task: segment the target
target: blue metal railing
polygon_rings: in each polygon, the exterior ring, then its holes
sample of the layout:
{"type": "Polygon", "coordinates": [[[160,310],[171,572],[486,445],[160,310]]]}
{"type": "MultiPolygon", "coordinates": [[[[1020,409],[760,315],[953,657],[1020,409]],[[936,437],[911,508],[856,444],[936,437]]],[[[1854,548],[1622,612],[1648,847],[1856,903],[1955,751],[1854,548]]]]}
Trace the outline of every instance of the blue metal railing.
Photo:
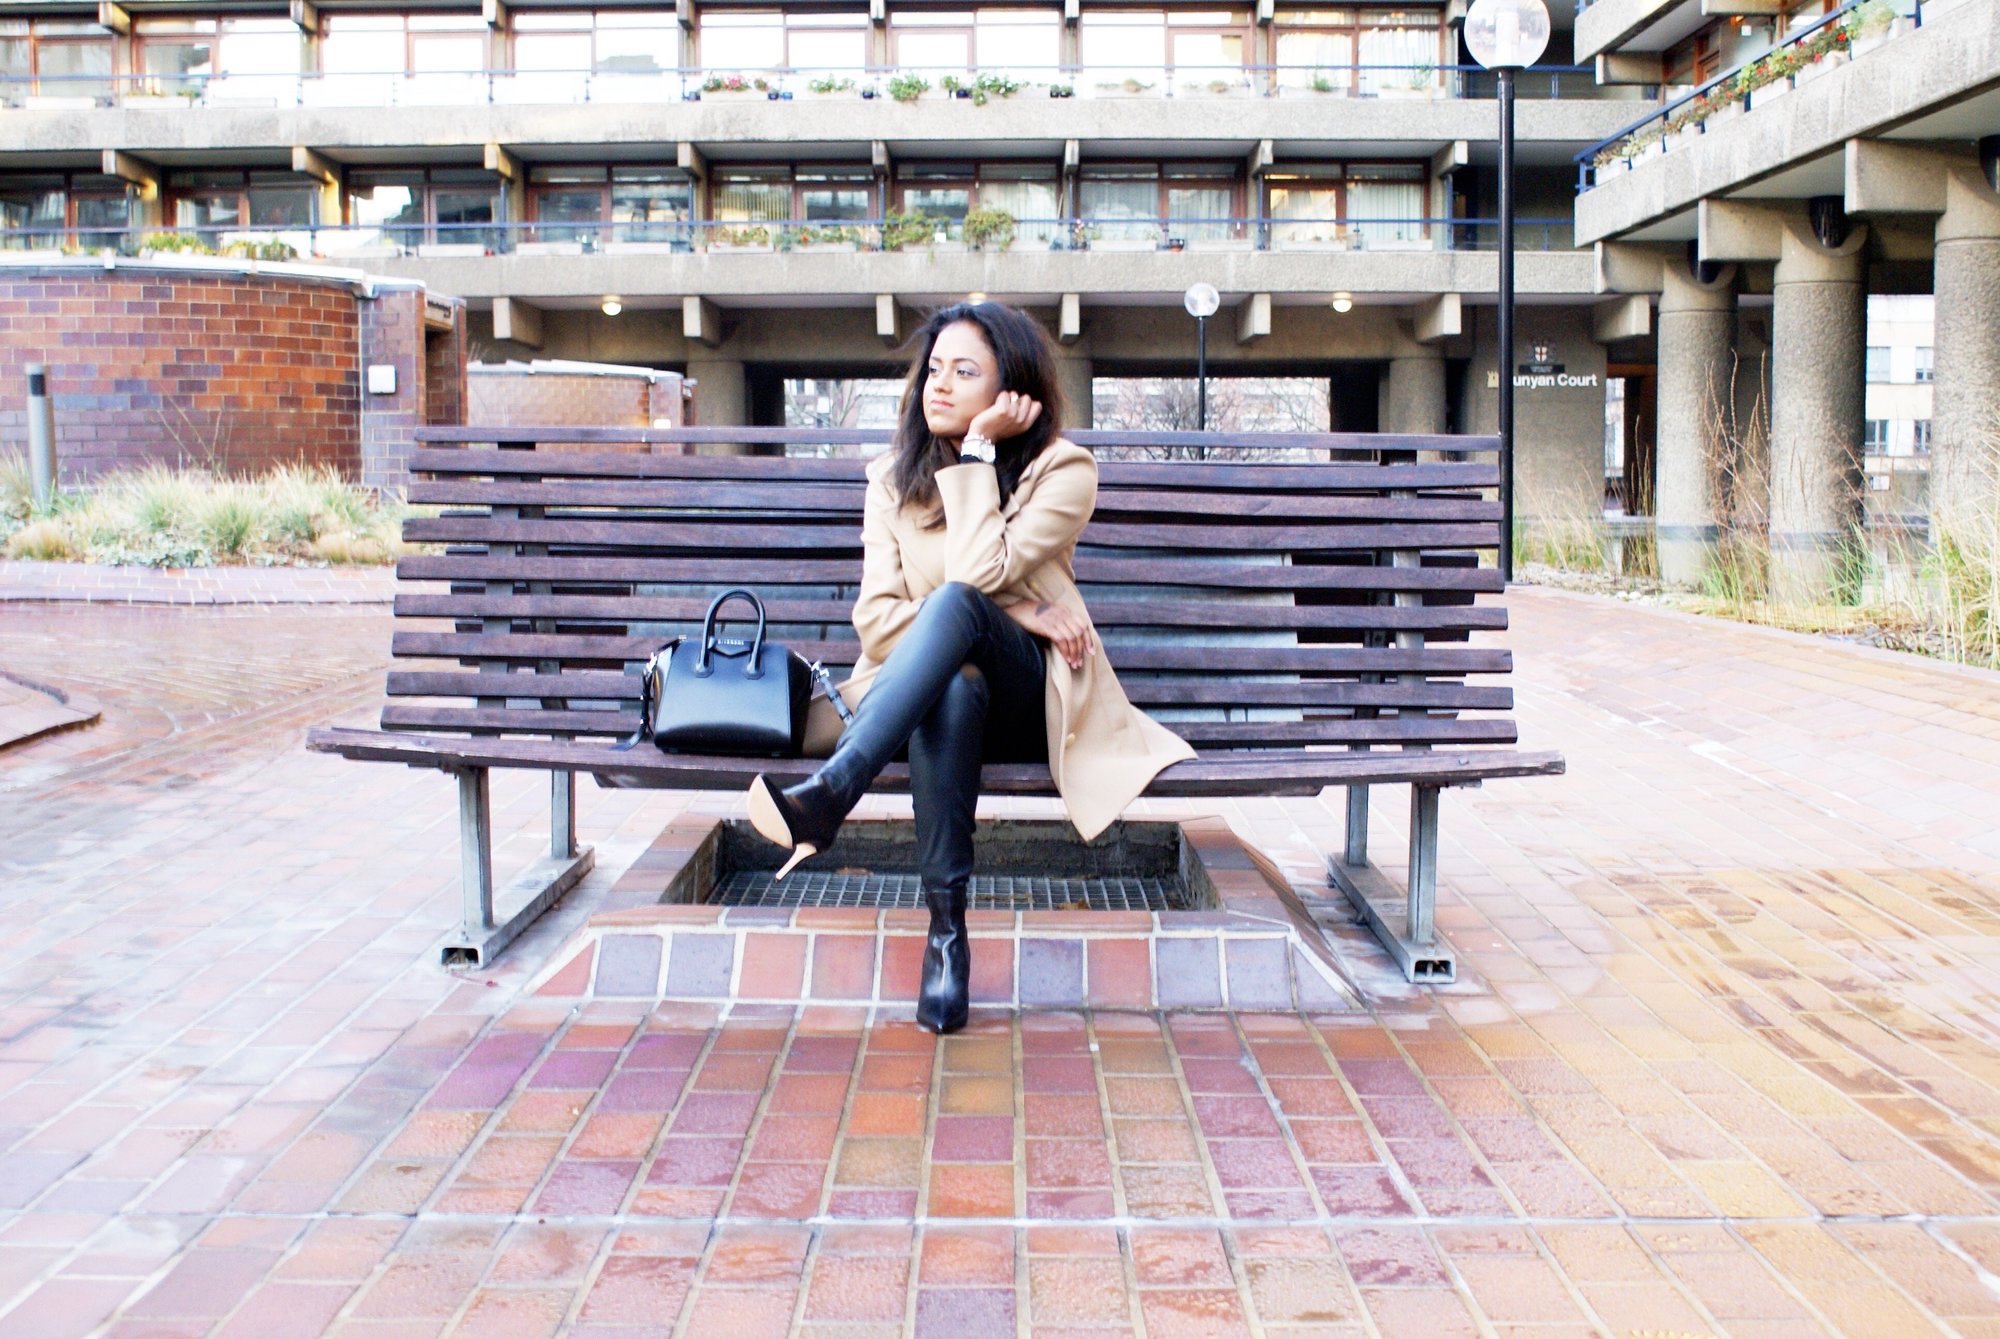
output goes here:
{"type": "MultiPolygon", "coordinates": [[[[1921,28],[1923,0],[1845,0],[1841,5],[1810,24],[1789,35],[1764,52],[1663,105],[1574,156],[1578,171],[1577,194],[1583,194],[1597,184],[1599,168],[1622,159],[1630,168],[1634,153],[1617,154],[1618,148],[1644,149],[1656,139],[1663,139],[1677,118],[1714,102],[1713,96],[1765,61],[1835,27],[1853,30],[1850,21],[1859,11],[1891,3],[1893,16],[1911,17],[1915,26],[1921,28]]],[[[1687,127],[1705,135],[1708,113],[1688,119],[1687,127]]],[[[1741,94],[1721,101],[1742,101],[1747,111],[1753,89],[1746,88],[1741,94]]],[[[1794,72],[1775,77],[1794,87],[1798,76],[1794,72]]]]}
{"type": "MultiPolygon", "coordinates": [[[[964,98],[982,102],[1020,96],[1206,98],[1210,97],[1485,98],[1493,96],[1490,73],[1471,65],[1289,65],[965,67],[728,68],[414,71],[205,74],[0,75],[0,105],[65,111],[87,107],[417,106],[675,102],[727,96],[788,101],[822,97],[895,100],[897,85],[927,102],[964,98]],[[1010,93],[996,78],[1016,85],[1010,93]]],[[[1600,95],[1589,67],[1549,65],[1522,71],[1523,95],[1596,99],[1600,95]]]]}
{"type": "MultiPolygon", "coordinates": [[[[808,249],[870,251],[966,244],[960,220],[906,216],[888,219],[456,222],[350,225],[288,224],[169,227],[0,228],[0,249],[139,255],[147,251],[342,262],[409,256],[612,254],[627,252],[791,252],[808,249]]],[[[1497,248],[1498,219],[1492,218],[1242,218],[1120,219],[1064,217],[1016,219],[1010,249],[1018,251],[1200,251],[1207,248],[1271,251],[1304,250],[1485,251],[1497,248]]],[[[1516,219],[1517,246],[1525,250],[1570,251],[1573,221],[1553,218],[1516,219]]]]}

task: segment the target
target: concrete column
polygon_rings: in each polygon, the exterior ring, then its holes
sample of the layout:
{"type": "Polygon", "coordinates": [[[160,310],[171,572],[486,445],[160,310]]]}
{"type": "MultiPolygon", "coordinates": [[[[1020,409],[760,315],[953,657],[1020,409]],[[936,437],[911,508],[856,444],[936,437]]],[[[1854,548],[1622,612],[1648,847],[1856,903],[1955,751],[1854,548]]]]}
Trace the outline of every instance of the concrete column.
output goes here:
{"type": "Polygon", "coordinates": [[[1065,404],[1065,416],[1063,422],[1065,430],[1087,430],[1093,427],[1094,406],[1093,385],[1094,365],[1090,359],[1065,357],[1058,360],[1057,369],[1065,404]]]}
{"type": "Polygon", "coordinates": [[[1774,286],[1773,333],[1773,392],[1769,519],[1772,596],[1785,601],[1821,601],[1836,594],[1844,555],[1851,553],[1863,515],[1864,355],[1866,332],[1864,244],[1867,230],[1858,226],[1839,248],[1824,248],[1802,222],[1783,226],[1774,286]]]}
{"type": "Polygon", "coordinates": [[[1390,359],[1381,403],[1380,428],[1389,433],[1442,434],[1446,425],[1446,390],[1445,365],[1441,355],[1428,351],[1410,356],[1398,355],[1390,359]]]}
{"type": "MultiPolygon", "coordinates": [[[[733,359],[700,359],[689,357],[686,375],[697,383],[694,396],[695,422],[697,426],[746,426],[749,422],[748,392],[744,363],[733,359]]],[[[696,448],[694,453],[708,455],[728,455],[751,454],[749,448],[736,444],[721,444],[696,448]]]]}
{"type": "Polygon", "coordinates": [[[1954,169],[1946,178],[1946,208],[1937,225],[1934,270],[1935,316],[1934,351],[1934,395],[1929,504],[1933,534],[1955,514],[1987,517],[2000,502],[2000,207],[2000,200],[1976,169],[1954,169]]]}
{"type": "Polygon", "coordinates": [[[1658,312],[1658,366],[1654,511],[1661,578],[1672,585],[1695,585],[1706,575],[1720,533],[1718,510],[1730,445],[1726,431],[1734,379],[1733,348],[1737,318],[1733,267],[1728,267],[1714,282],[1705,284],[1682,263],[1666,262],[1658,312]]]}

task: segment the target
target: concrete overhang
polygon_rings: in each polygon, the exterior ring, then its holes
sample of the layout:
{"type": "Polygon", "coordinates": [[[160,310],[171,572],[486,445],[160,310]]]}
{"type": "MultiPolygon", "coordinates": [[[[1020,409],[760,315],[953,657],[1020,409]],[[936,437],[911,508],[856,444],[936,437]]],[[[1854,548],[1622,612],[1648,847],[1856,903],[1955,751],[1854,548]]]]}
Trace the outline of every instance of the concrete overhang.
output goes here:
{"type": "MultiPolygon", "coordinates": [[[[1490,141],[1497,119],[1491,100],[1328,99],[1309,103],[1275,99],[1151,102],[1129,100],[903,106],[876,100],[842,106],[840,139],[824,138],[825,119],[800,103],[487,105],[445,107],[106,109],[79,111],[10,110],[0,117],[0,165],[49,166],[60,155],[116,148],[164,163],[256,165],[255,154],[288,162],[291,146],[305,143],[339,163],[388,163],[405,154],[436,162],[446,153],[478,162],[485,144],[499,144],[523,161],[659,161],[675,144],[690,143],[718,161],[779,157],[868,162],[875,141],[902,157],[980,156],[1059,158],[1066,141],[1081,140],[1085,158],[1117,154],[1246,156],[1259,141],[1272,140],[1277,159],[1342,153],[1426,157],[1454,141],[1490,141]],[[820,135],[801,138],[808,125],[820,135]]],[[[1631,118],[1632,104],[1616,100],[1521,101],[1516,126],[1524,154],[1548,145],[1553,161],[1611,133],[1631,118]]]]}
{"type": "Polygon", "coordinates": [[[1575,23],[1575,58],[1580,64],[1608,52],[1659,52],[1685,38],[1713,16],[1702,0],[1597,0],[1577,15],[1575,23]]]}
{"type": "MultiPolygon", "coordinates": [[[[955,297],[982,291],[999,300],[1056,302],[1073,293],[1080,304],[1177,305],[1196,276],[1215,284],[1229,304],[1263,292],[1277,305],[1324,304],[1336,290],[1352,293],[1358,301],[1420,302],[1445,294],[1461,295],[1466,303],[1491,302],[1497,289],[1497,257],[1491,252],[1271,253],[917,253],[796,253],[786,256],[724,254],[442,257],[371,258],[370,269],[422,280],[436,289],[484,302],[503,297],[551,308],[594,305],[601,293],[618,292],[628,308],[697,294],[725,307],[827,305],[876,306],[884,294],[910,304],[919,293],[955,297]]],[[[1517,291],[1524,301],[1594,300],[1597,293],[1594,257],[1588,252],[1521,253],[1516,262],[1517,291]]]]}
{"type": "Polygon", "coordinates": [[[1610,168],[1599,184],[1576,199],[1576,238],[1579,243],[1660,235],[1646,231],[1713,198],[1798,199],[1842,193],[1844,143],[1861,137],[1968,139],[2000,124],[1990,116],[2000,112],[2000,4],[1976,0],[1928,17],[1923,28],[1903,33],[1790,91],[1773,104],[1708,122],[1707,133],[1683,139],[1669,151],[1638,160],[1629,168],[1610,168]]]}

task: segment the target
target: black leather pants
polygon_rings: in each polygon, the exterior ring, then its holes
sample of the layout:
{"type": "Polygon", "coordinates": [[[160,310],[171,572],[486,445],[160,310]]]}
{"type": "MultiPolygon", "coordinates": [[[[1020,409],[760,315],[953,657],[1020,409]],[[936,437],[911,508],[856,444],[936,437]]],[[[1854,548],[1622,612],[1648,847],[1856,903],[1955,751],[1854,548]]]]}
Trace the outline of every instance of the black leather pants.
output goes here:
{"type": "Polygon", "coordinates": [[[1044,644],[1008,617],[993,600],[970,585],[953,582],[933,590],[891,652],[819,774],[845,814],[907,743],[916,826],[919,872],[926,888],[964,888],[972,872],[974,816],[982,761],[1046,760],[1044,644]]]}

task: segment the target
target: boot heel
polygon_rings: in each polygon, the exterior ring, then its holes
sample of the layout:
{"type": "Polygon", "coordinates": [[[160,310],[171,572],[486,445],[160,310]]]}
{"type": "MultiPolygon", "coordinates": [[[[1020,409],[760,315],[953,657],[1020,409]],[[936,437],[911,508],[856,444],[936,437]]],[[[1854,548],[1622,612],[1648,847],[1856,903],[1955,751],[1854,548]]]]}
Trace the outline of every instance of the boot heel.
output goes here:
{"type": "Polygon", "coordinates": [[[818,849],[808,841],[797,844],[791,855],[773,876],[774,881],[781,880],[802,862],[818,853],[818,849]]]}

